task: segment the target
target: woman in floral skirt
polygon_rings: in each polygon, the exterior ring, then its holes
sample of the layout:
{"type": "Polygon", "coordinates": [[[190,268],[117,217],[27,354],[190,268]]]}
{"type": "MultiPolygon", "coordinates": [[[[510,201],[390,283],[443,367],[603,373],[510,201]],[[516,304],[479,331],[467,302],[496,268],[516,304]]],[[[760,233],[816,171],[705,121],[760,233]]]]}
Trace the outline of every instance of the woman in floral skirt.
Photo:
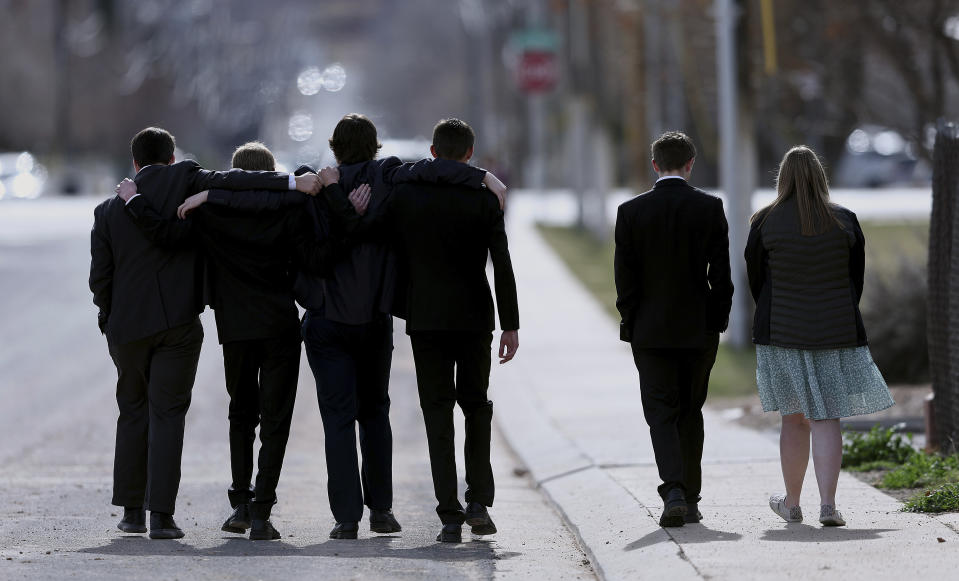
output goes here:
{"type": "Polygon", "coordinates": [[[786,494],[771,497],[769,507],[787,522],[802,522],[800,496],[811,447],[821,504],[819,521],[826,526],[846,525],[836,506],[835,496],[843,453],[839,418],[876,412],[894,405],[890,392],[871,357],[858,304],[863,290],[865,238],[854,212],[830,202],[826,175],[816,154],[804,145],[790,149],[782,160],[776,182],[778,196],[774,202],[753,215],[745,252],[751,293],[756,303],[753,338],[757,346],[757,384],[764,411],[778,410],[783,415],[779,447],[786,494]]]}

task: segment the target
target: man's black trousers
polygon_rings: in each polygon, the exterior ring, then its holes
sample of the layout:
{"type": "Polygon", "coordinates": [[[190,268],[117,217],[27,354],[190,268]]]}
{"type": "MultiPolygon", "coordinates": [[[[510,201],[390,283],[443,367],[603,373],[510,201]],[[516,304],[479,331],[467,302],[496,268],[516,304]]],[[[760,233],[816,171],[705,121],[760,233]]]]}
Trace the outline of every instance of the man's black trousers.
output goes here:
{"type": "Polygon", "coordinates": [[[229,493],[231,506],[252,501],[270,508],[276,501],[276,490],[288,441],[297,387],[300,357],[300,337],[295,331],[285,336],[265,339],[226,342],[222,344],[226,386],[230,396],[229,413],[229,437],[231,457],[232,483],[229,493]],[[260,446],[255,487],[251,490],[253,471],[253,451],[256,426],[260,426],[260,446]]]}
{"type": "Polygon", "coordinates": [[[659,494],[664,497],[671,488],[679,487],[684,490],[687,502],[699,502],[702,483],[701,463],[704,437],[702,409],[706,399],[709,375],[716,357],[719,334],[712,333],[707,336],[705,349],[656,349],[632,347],[634,360],[639,373],[642,404],[649,429],[660,477],[663,482],[659,487],[659,494]]]}
{"type": "Polygon", "coordinates": [[[465,417],[465,454],[466,501],[492,507],[494,496],[494,484],[490,458],[492,403],[487,397],[491,360],[492,334],[488,332],[423,331],[410,333],[415,363],[419,397],[426,428],[434,489],[438,505],[436,510],[443,524],[463,524],[466,515],[457,495],[457,479],[455,459],[453,413],[454,403],[459,405],[465,417]]]}
{"type": "Polygon", "coordinates": [[[185,417],[189,408],[203,337],[203,330],[198,318],[191,322],[124,345],[110,345],[110,353],[118,372],[116,395],[119,411],[115,449],[113,505],[129,507],[144,507],[148,510],[173,514],[180,480],[185,417]]]}
{"type": "Polygon", "coordinates": [[[390,401],[388,390],[393,346],[392,318],[386,314],[367,324],[351,325],[326,319],[320,312],[308,311],[303,322],[303,332],[308,360],[315,378],[319,406],[324,428],[329,500],[334,519],[339,523],[360,522],[364,504],[373,510],[392,509],[392,434],[389,417],[390,401]],[[356,424],[359,428],[359,443],[362,456],[362,469],[357,459],[356,424]]]}

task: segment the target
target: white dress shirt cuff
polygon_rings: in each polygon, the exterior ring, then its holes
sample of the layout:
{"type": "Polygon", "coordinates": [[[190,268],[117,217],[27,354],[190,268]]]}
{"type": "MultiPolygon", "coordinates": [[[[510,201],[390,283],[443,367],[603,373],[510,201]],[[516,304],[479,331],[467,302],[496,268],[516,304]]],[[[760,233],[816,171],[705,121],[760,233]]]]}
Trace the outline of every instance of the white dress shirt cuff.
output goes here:
{"type": "Polygon", "coordinates": [[[136,193],[128,199],[125,203],[125,205],[127,205],[134,199],[141,195],[138,193],[136,193]]]}
{"type": "Polygon", "coordinates": [[[295,190],[297,189],[296,184],[295,175],[291,173],[287,175],[289,175],[289,187],[288,185],[289,190],[295,190]]]}

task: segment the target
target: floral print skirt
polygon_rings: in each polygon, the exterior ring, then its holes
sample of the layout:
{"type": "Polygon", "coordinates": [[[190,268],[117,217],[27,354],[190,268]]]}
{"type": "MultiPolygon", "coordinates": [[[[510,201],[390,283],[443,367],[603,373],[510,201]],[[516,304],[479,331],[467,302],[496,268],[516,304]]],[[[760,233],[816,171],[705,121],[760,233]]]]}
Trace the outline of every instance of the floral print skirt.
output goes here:
{"type": "Polygon", "coordinates": [[[874,362],[868,346],[817,350],[796,349],[767,345],[757,345],[757,386],[764,411],[778,411],[783,415],[801,413],[811,420],[833,419],[873,413],[891,407],[895,403],[881,374],[874,362]]]}

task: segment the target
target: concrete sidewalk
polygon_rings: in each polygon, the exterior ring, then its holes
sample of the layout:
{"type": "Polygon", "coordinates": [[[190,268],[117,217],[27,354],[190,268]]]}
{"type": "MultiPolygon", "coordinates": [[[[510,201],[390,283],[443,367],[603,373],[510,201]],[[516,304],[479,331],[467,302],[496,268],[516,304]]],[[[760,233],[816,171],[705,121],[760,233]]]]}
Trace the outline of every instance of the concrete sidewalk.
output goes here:
{"type": "Polygon", "coordinates": [[[705,411],[706,437],[704,458],[703,523],[667,530],[657,526],[662,505],[655,489],[659,482],[640,401],[637,376],[627,344],[618,341],[618,327],[571,274],[536,232],[526,200],[516,200],[509,219],[510,246],[519,292],[521,316],[521,347],[514,362],[494,369],[491,384],[498,423],[510,444],[578,537],[599,575],[607,579],[773,579],[806,578],[824,571],[843,579],[955,578],[959,562],[959,514],[936,517],[898,512],[900,502],[844,473],[840,478],[838,502],[849,526],[826,529],[818,524],[818,491],[810,462],[803,499],[807,523],[787,525],[768,509],[767,497],[783,490],[776,442],[761,434],[724,421],[715,413],[705,411]]]}

